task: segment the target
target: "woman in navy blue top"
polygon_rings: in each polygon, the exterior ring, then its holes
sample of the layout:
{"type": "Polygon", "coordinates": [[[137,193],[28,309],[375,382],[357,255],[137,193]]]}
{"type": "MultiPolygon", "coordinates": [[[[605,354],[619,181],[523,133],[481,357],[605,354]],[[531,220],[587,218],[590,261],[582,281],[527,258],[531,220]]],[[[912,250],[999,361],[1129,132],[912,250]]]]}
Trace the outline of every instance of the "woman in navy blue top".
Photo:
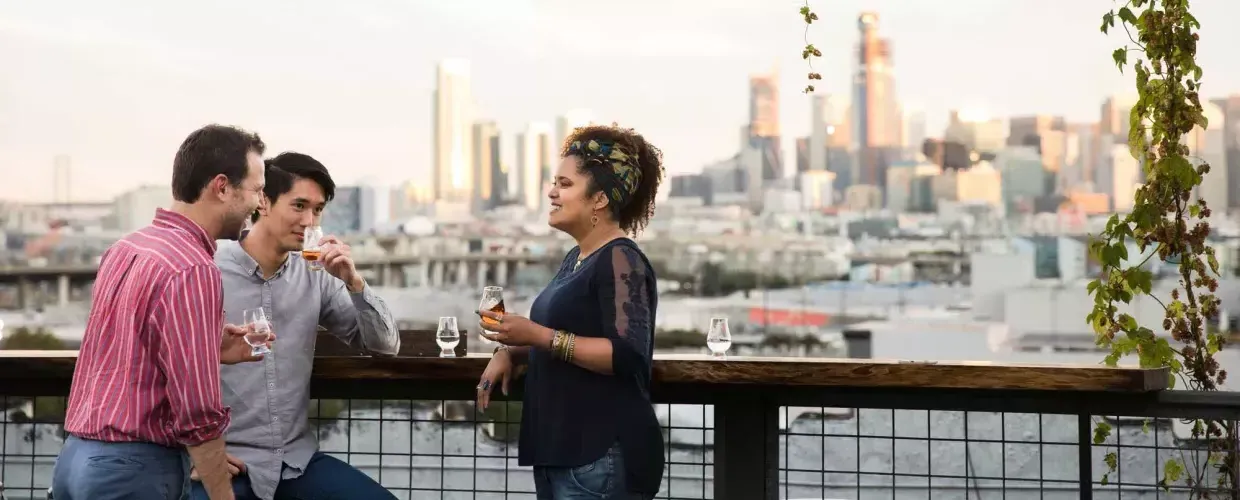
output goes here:
{"type": "Polygon", "coordinates": [[[488,338],[501,342],[477,387],[478,407],[486,408],[495,385],[507,390],[514,365],[527,363],[519,446],[519,463],[533,467],[539,500],[592,499],[650,499],[658,492],[663,474],[663,437],[649,397],[657,294],[653,269],[635,242],[627,237],[644,228],[653,212],[655,196],[663,174],[660,151],[634,131],[608,125],[578,128],[566,139],[549,196],[551,203],[549,225],[572,236],[578,245],[568,253],[554,278],[534,301],[530,317],[477,311],[499,323],[486,325],[488,338]]]}

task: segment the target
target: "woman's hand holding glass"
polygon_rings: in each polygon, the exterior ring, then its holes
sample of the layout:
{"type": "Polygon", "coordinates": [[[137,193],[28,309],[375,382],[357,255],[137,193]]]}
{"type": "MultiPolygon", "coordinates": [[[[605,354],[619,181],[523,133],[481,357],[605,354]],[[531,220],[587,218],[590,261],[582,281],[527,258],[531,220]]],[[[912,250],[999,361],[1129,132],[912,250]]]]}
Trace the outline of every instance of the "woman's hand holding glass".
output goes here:
{"type": "Polygon", "coordinates": [[[499,313],[487,310],[478,310],[477,314],[481,317],[492,321],[480,322],[480,334],[487,339],[496,342],[509,346],[534,346],[545,347],[549,346],[554,335],[554,331],[520,315],[499,313]]]}

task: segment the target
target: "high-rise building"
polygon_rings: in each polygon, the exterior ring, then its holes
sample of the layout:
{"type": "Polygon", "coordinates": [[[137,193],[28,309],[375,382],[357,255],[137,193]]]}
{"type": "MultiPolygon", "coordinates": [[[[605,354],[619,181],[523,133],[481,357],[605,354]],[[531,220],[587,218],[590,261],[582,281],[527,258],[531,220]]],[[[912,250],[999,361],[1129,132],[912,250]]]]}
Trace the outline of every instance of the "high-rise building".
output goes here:
{"type": "Polygon", "coordinates": [[[903,111],[902,127],[903,133],[901,141],[901,146],[906,150],[910,149],[918,152],[922,147],[927,137],[926,124],[926,118],[923,110],[916,108],[906,108],[903,111]]]}
{"type": "Polygon", "coordinates": [[[779,93],[778,89],[779,77],[777,70],[770,73],[763,75],[754,75],[750,77],[749,122],[743,135],[742,150],[747,147],[756,149],[760,159],[762,180],[772,180],[784,178],[779,121],[779,93]]]}
{"type": "Polygon", "coordinates": [[[475,213],[491,209],[503,201],[507,181],[501,167],[500,133],[495,122],[491,121],[475,123],[473,127],[472,142],[472,154],[473,176],[476,183],[474,191],[473,209],[475,213]]]}
{"type": "Polygon", "coordinates": [[[1034,115],[1035,116],[1014,117],[1009,120],[1010,129],[1007,142],[1009,146],[1029,146],[1035,148],[1042,160],[1043,167],[1046,172],[1046,194],[1065,191],[1067,187],[1064,177],[1060,175],[1065,159],[1067,148],[1066,122],[1062,116],[1034,115]]]}
{"type": "Polygon", "coordinates": [[[520,193],[519,198],[521,204],[531,210],[538,210],[545,202],[545,193],[549,186],[555,153],[552,149],[551,140],[552,129],[550,125],[542,122],[531,122],[525,131],[517,136],[516,151],[520,193]]]}
{"type": "Polygon", "coordinates": [[[903,134],[902,119],[896,95],[890,42],[878,34],[878,14],[871,12],[863,12],[858,19],[860,39],[857,52],[858,67],[854,79],[853,109],[854,117],[853,137],[858,149],[859,159],[853,179],[854,184],[882,186],[885,181],[885,166],[891,161],[892,149],[899,149],[903,134]]]}
{"type": "Polygon", "coordinates": [[[563,144],[569,133],[576,128],[586,126],[594,123],[593,114],[592,110],[579,108],[570,110],[563,114],[557,117],[555,124],[555,133],[552,147],[555,151],[557,156],[563,144]]]}
{"type": "MultiPolygon", "coordinates": [[[[1229,209],[1240,208],[1240,182],[1234,182],[1240,178],[1240,95],[1233,94],[1225,98],[1211,100],[1214,104],[1218,105],[1224,115],[1223,129],[1225,148],[1225,168],[1228,181],[1228,192],[1227,196],[1229,209]]],[[[1213,211],[1221,211],[1223,207],[1211,207],[1213,211]]],[[[1212,170],[1219,167],[1212,164],[1212,170]]]]}
{"type": "Polygon", "coordinates": [[[1228,172],[1226,165],[1225,115],[1223,109],[1215,103],[1207,102],[1203,104],[1203,114],[1207,120],[1208,128],[1196,127],[1185,137],[1184,143],[1190,148],[1189,159],[1194,164],[1207,163],[1211,167],[1196,190],[1197,197],[1205,201],[1211,211],[1222,215],[1229,205],[1228,172]]]}
{"type": "Polygon", "coordinates": [[[461,59],[447,59],[440,62],[437,71],[437,82],[433,100],[433,195],[436,202],[467,203],[471,201],[474,186],[472,158],[473,151],[471,146],[473,118],[473,103],[471,91],[469,62],[461,59]]]}
{"type": "Polygon", "coordinates": [[[835,114],[833,108],[835,104],[828,95],[813,95],[811,99],[811,132],[808,143],[808,163],[803,170],[798,164],[798,171],[809,170],[828,170],[827,157],[828,138],[834,131],[834,125],[831,121],[835,114]]]}
{"type": "MultiPolygon", "coordinates": [[[[1132,107],[1136,104],[1138,97],[1132,93],[1126,93],[1107,97],[1101,107],[1101,112],[1099,132],[1100,136],[1107,136],[1111,138],[1114,144],[1127,144],[1130,127],[1130,115],[1132,107]]],[[[1109,145],[1100,145],[1109,150],[1109,145]]]]}

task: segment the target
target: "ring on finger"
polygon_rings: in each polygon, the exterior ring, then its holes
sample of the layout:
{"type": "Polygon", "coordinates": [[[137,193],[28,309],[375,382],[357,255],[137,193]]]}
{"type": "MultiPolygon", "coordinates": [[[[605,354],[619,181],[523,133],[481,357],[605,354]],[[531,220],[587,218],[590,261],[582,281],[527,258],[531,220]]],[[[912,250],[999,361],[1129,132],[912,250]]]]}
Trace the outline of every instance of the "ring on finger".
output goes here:
{"type": "Polygon", "coordinates": [[[488,390],[491,384],[492,383],[488,380],[484,380],[478,387],[479,389],[484,390],[488,390]]]}

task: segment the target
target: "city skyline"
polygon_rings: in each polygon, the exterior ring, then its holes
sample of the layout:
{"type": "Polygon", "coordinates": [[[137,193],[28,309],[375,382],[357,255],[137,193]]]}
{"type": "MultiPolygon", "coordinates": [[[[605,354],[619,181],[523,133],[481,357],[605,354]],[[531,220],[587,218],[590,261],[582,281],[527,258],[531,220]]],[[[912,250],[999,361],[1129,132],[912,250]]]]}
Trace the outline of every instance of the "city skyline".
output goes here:
{"type": "MultiPolygon", "coordinates": [[[[103,200],[139,184],[165,184],[174,147],[191,129],[213,120],[258,130],[274,151],[297,149],[323,159],[344,184],[371,178],[387,184],[431,177],[431,108],[436,63],[451,56],[470,59],[479,120],[495,120],[508,150],[526,122],[551,120],[572,108],[591,108],[599,121],[613,121],[640,129],[664,149],[669,173],[688,173],[734,152],[736,130],[747,121],[747,78],[779,65],[784,158],[791,159],[795,138],[809,135],[810,98],[801,94],[806,69],[799,57],[802,29],[795,12],[800,2],[699,2],[668,5],[639,0],[612,14],[611,27],[586,19],[590,11],[563,1],[463,2],[356,2],[345,6],[328,2],[244,4],[226,1],[210,12],[186,11],[183,7],[134,1],[103,5],[68,0],[0,5],[0,55],[13,70],[0,77],[0,170],[22,173],[21,181],[0,184],[0,200],[49,201],[54,198],[53,161],[58,154],[72,158],[73,181],[66,191],[76,200],[103,200]],[[221,36],[220,25],[235,25],[238,35],[221,36]],[[587,60],[607,77],[591,79],[587,60]],[[638,26],[643,37],[627,34],[638,26]]],[[[859,12],[878,11],[882,36],[891,40],[898,95],[907,106],[926,110],[928,136],[941,135],[949,109],[987,108],[993,115],[1055,114],[1073,121],[1096,121],[1103,98],[1133,85],[1109,63],[1109,52],[1121,42],[1098,33],[1099,18],[1112,2],[1047,2],[963,0],[946,6],[857,0],[810,3],[822,18],[810,31],[810,40],[821,49],[819,94],[849,95],[859,12]]],[[[1205,96],[1220,97],[1240,88],[1240,68],[1227,66],[1226,52],[1240,37],[1206,23],[1199,60],[1206,71],[1205,96]]],[[[1240,18],[1240,7],[1207,0],[1194,5],[1202,20],[1240,18]]]]}

